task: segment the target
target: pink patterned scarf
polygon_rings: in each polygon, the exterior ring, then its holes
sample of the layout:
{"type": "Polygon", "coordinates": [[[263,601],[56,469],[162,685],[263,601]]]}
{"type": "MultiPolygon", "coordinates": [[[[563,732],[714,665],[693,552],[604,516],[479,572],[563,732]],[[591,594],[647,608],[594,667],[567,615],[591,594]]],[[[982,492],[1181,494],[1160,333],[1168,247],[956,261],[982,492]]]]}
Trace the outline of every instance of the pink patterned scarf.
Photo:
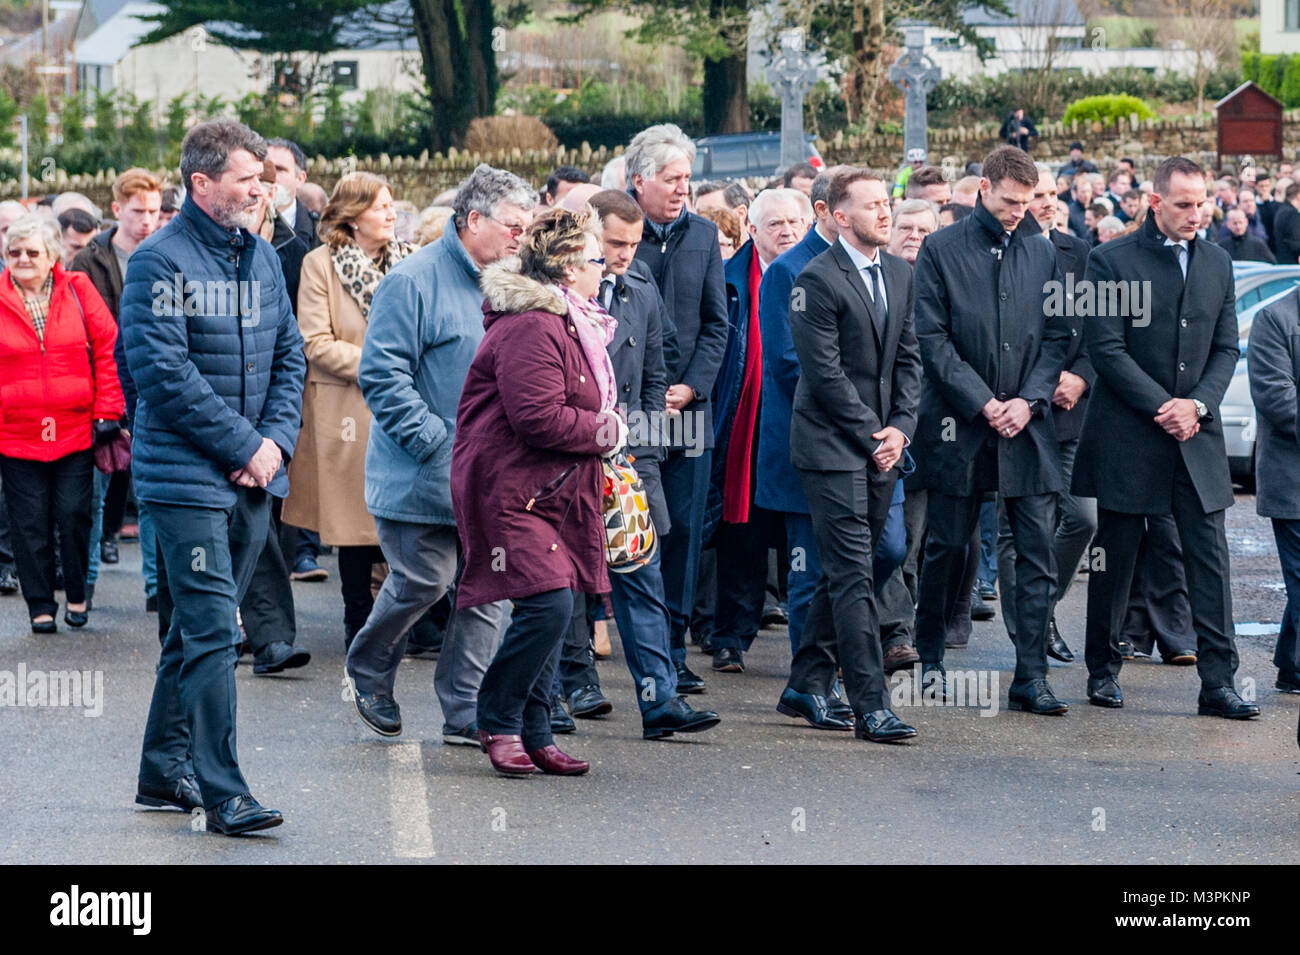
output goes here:
{"type": "Polygon", "coordinates": [[[602,411],[615,410],[616,386],[613,368],[606,347],[612,342],[618,321],[612,316],[595,300],[582,300],[568,286],[558,285],[557,289],[568,307],[568,316],[572,322],[600,394],[602,411]]]}

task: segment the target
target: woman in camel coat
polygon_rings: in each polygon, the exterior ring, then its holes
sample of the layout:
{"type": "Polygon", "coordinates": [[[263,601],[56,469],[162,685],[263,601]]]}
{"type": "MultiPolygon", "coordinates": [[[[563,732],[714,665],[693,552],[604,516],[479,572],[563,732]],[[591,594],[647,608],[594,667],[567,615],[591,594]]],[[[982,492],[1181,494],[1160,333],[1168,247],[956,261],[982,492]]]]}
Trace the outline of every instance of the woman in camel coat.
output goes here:
{"type": "Polygon", "coordinates": [[[302,410],[303,420],[297,449],[289,468],[290,492],[282,510],[284,523],[317,531],[323,542],[338,548],[347,642],[362,627],[373,605],[370,587],[371,566],[384,560],[364,497],[365,461],[371,418],[358,383],[358,370],[371,298],[383,275],[415,247],[394,240],[395,217],[390,189],[384,179],[368,173],[352,173],[340,180],[321,218],[320,231],[324,244],[304,256],[300,277],[297,312],[308,364],[302,410]]]}

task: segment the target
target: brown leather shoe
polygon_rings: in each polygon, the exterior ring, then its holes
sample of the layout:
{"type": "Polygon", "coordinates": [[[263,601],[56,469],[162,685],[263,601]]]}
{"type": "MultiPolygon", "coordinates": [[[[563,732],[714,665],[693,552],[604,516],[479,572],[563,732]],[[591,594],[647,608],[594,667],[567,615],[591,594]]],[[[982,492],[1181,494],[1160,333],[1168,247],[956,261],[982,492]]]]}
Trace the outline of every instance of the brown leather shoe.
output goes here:
{"type": "Polygon", "coordinates": [[[499,773],[506,776],[520,776],[533,774],[539,770],[524,750],[520,735],[492,735],[480,729],[478,734],[482,748],[488,755],[494,769],[499,773]]]}
{"type": "Polygon", "coordinates": [[[590,765],[587,761],[579,760],[560,751],[556,745],[552,744],[540,749],[528,751],[527,755],[545,774],[573,776],[585,774],[590,769],[590,765]]]}
{"type": "Polygon", "coordinates": [[[908,644],[900,644],[890,648],[884,653],[883,664],[885,673],[889,674],[908,667],[920,661],[919,655],[913,646],[908,644]]]}

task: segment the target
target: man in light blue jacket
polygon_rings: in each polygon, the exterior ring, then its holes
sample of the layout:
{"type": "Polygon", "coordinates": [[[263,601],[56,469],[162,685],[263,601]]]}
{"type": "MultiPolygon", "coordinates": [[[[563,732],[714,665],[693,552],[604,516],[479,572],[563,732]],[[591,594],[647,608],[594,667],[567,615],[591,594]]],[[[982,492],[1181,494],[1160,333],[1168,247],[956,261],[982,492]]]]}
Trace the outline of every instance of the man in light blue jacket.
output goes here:
{"type": "MultiPolygon", "coordinates": [[[[408,629],[448,591],[457,571],[459,545],[451,501],[450,465],[457,408],[464,380],[484,332],[479,273],[484,266],[518,252],[521,234],[528,228],[537,193],[522,178],[483,164],[460,184],[454,201],[455,217],[442,238],[402,261],[385,276],[374,294],[359,369],[359,383],[373,419],[367,450],[365,494],[390,571],[366,623],[350,645],[345,667],[355,705],[363,721],[381,735],[395,736],[401,733],[400,711],[393,695],[396,671],[404,653],[408,629]]],[[[504,605],[499,602],[452,614],[434,681],[444,718],[443,742],[479,746],[474,723],[479,683],[499,644],[504,605]]]]}

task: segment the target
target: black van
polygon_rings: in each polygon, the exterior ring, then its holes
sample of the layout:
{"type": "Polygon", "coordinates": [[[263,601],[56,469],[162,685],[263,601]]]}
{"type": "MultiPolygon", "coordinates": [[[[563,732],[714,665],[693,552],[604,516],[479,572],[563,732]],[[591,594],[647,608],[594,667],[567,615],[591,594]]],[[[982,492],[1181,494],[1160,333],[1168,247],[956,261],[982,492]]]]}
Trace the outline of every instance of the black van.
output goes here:
{"type": "MultiPolygon", "coordinates": [[[[695,141],[697,150],[691,177],[697,180],[739,179],[744,178],[770,178],[780,172],[780,134],[772,132],[708,135],[695,141]]],[[[806,134],[805,159],[820,170],[825,166],[814,144],[814,137],[806,134]]]]}

